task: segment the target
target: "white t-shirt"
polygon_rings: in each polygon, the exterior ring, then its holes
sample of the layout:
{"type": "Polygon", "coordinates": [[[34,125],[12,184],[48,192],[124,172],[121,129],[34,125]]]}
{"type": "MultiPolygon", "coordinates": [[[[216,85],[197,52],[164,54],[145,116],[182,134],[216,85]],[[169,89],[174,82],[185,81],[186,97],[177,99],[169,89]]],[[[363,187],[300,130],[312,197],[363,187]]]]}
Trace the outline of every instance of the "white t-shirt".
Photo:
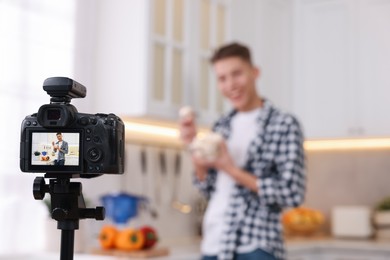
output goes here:
{"type": "MultiPolygon", "coordinates": [[[[201,247],[202,254],[207,255],[217,255],[220,247],[220,242],[223,232],[225,223],[224,219],[226,210],[227,210],[231,194],[233,190],[235,182],[228,174],[219,171],[217,174],[216,185],[216,189],[210,200],[204,217],[202,229],[203,231],[203,237],[201,247]]],[[[241,167],[245,165],[249,145],[255,136],[257,128],[256,119],[261,110],[259,108],[246,112],[239,112],[232,118],[231,125],[231,135],[227,142],[228,149],[231,156],[237,166],[241,167]]]]}
{"type": "MultiPolygon", "coordinates": [[[[59,149],[57,149],[55,153],[55,157],[54,158],[58,160],[59,158],[59,149]]],[[[55,143],[56,146],[57,144],[59,148],[61,148],[63,141],[59,141],[61,142],[58,142],[58,144],[55,143]]]]}

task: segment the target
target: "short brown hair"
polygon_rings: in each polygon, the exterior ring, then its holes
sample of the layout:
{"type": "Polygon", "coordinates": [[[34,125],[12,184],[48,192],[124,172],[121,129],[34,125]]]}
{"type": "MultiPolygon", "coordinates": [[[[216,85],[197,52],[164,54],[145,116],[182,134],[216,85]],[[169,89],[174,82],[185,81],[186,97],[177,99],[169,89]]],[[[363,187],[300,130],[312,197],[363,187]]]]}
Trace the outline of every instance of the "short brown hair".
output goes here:
{"type": "Polygon", "coordinates": [[[215,51],[213,55],[210,59],[210,61],[213,65],[216,62],[225,58],[234,57],[238,57],[242,59],[250,64],[252,64],[251,55],[249,48],[246,46],[235,42],[228,44],[222,46],[215,51]]]}

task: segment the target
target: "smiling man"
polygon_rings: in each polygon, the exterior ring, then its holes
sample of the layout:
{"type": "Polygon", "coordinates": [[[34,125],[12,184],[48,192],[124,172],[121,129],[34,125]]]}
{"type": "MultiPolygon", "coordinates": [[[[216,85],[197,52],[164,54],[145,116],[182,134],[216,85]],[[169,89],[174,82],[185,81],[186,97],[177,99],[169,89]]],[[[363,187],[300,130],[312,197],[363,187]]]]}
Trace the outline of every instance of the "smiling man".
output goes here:
{"type": "MultiPolygon", "coordinates": [[[[210,59],[216,75],[219,89],[223,95],[231,104],[233,108],[227,115],[221,117],[214,125],[213,131],[221,134],[225,140],[221,145],[219,156],[213,161],[205,161],[193,156],[192,160],[195,168],[195,184],[209,200],[203,223],[203,236],[201,248],[203,260],[225,259],[250,260],[285,259],[282,227],[280,221],[282,210],[287,207],[294,207],[300,205],[304,199],[305,188],[303,135],[298,121],[291,115],[283,112],[272,105],[270,101],[260,96],[256,88],[256,81],[260,75],[260,70],[252,64],[250,52],[247,47],[237,43],[233,43],[219,48],[210,59]]],[[[180,129],[183,142],[190,143],[196,135],[196,127],[193,118],[185,118],[180,121],[180,129]]]]}
{"type": "Polygon", "coordinates": [[[55,143],[53,140],[52,144],[53,148],[53,152],[55,152],[55,156],[54,165],[59,166],[64,166],[65,164],[65,155],[68,154],[68,143],[65,141],[63,139],[62,133],[58,132],[59,133],[56,133],[57,140],[55,143]]]}

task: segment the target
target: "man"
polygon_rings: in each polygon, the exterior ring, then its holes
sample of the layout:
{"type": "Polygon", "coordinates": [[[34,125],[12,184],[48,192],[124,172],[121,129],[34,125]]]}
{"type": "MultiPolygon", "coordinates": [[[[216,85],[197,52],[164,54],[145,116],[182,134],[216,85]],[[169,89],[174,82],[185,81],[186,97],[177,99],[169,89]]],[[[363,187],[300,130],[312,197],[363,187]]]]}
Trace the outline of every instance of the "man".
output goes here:
{"type": "Polygon", "coordinates": [[[58,132],[59,133],[56,133],[57,138],[57,142],[52,141],[53,149],[54,153],[55,151],[55,156],[54,165],[60,166],[64,166],[65,164],[65,154],[69,153],[68,152],[68,143],[62,139],[62,133],[58,132]]]}
{"type": "MultiPolygon", "coordinates": [[[[287,207],[295,207],[303,203],[305,190],[303,136],[299,123],[293,116],[282,112],[273,106],[270,101],[260,96],[256,90],[256,80],[260,74],[260,70],[252,64],[249,48],[240,44],[235,43],[220,47],[210,59],[217,78],[217,84],[224,97],[231,103],[233,110],[215,123],[213,131],[221,134],[225,140],[221,145],[219,155],[215,161],[205,161],[193,156],[192,160],[195,168],[195,184],[206,196],[209,200],[203,223],[203,236],[201,249],[204,260],[240,259],[285,259],[282,229],[280,218],[282,210],[287,207]]],[[[180,121],[181,138],[188,145],[196,135],[196,127],[193,118],[186,117],[180,121]]]]}

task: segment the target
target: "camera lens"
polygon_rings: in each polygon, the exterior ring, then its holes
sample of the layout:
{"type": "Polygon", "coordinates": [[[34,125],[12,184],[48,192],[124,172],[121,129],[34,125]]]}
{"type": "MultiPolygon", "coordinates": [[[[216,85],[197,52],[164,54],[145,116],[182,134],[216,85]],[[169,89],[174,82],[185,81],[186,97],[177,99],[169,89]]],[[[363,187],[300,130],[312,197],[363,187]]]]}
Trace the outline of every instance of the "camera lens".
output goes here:
{"type": "Polygon", "coordinates": [[[47,112],[47,120],[59,120],[61,117],[61,110],[59,109],[48,109],[47,112]]]}

